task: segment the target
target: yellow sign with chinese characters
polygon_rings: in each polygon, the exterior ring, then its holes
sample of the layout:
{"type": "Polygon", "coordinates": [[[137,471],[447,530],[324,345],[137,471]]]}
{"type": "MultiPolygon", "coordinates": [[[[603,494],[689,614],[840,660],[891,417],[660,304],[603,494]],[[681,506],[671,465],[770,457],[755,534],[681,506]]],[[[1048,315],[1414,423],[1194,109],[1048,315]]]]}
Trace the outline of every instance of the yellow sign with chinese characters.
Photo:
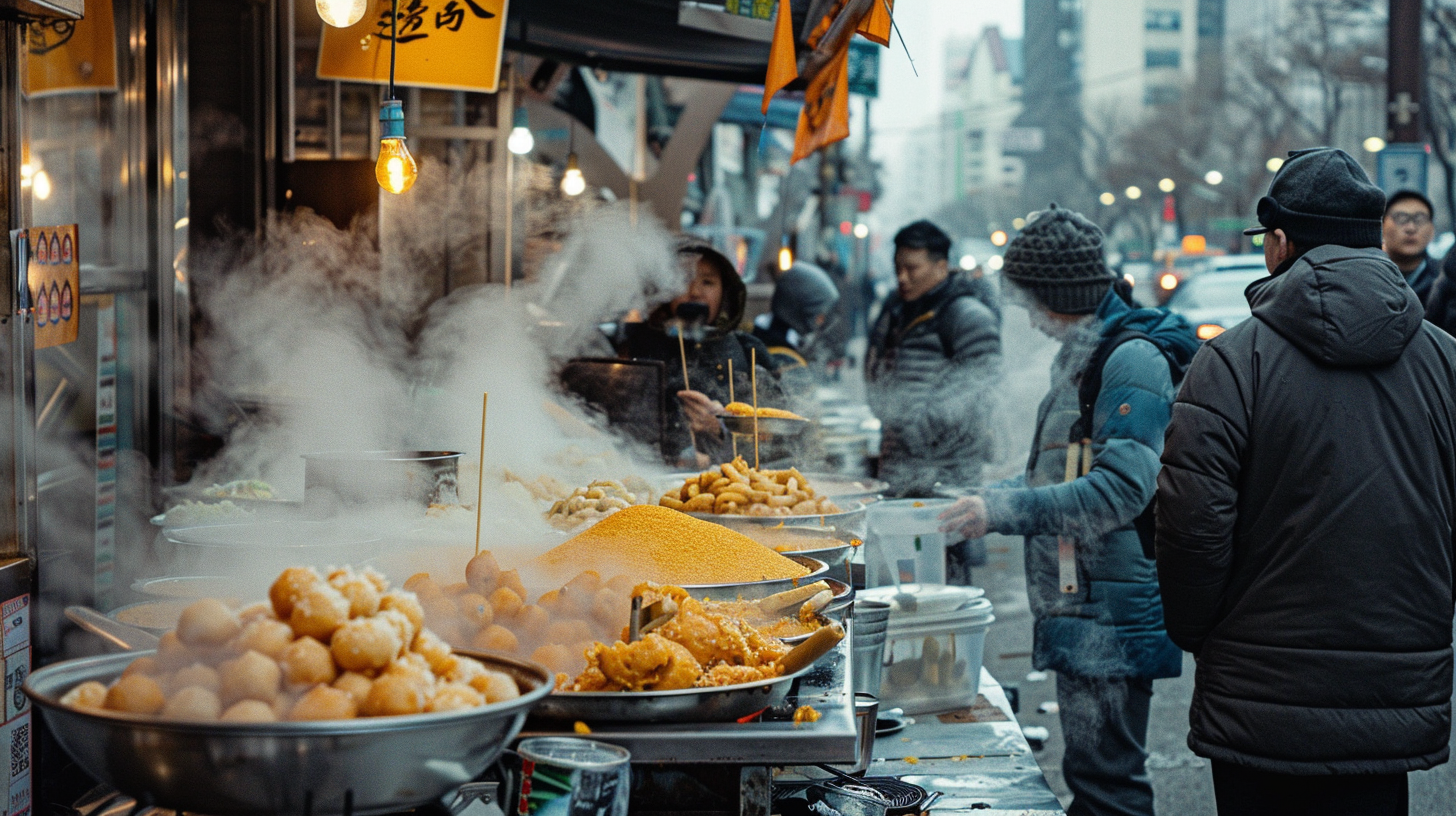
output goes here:
{"type": "Polygon", "coordinates": [[[35,348],[39,349],[73,342],[78,338],[80,285],[79,279],[78,228],[76,224],[62,226],[29,228],[26,235],[29,251],[26,275],[26,287],[34,322],[35,348]]]}
{"type": "Polygon", "coordinates": [[[87,0],[84,19],[33,22],[26,27],[26,55],[22,63],[24,93],[32,97],[50,94],[91,91],[117,91],[116,35],[111,0],[87,0]]]}
{"type": "Polygon", "coordinates": [[[383,84],[389,82],[391,38],[396,46],[396,83],[400,85],[468,91],[495,92],[498,88],[508,0],[398,0],[395,13],[395,0],[374,0],[370,11],[359,23],[344,29],[324,25],[317,72],[319,78],[383,84]]]}

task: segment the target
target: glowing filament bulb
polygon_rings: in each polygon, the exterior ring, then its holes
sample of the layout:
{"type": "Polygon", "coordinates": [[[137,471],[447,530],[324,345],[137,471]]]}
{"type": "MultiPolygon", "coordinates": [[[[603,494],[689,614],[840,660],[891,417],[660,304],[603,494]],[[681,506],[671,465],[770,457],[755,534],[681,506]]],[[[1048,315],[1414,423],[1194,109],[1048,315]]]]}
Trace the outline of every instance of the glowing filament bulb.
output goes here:
{"type": "Polygon", "coordinates": [[[778,259],[778,264],[781,271],[787,272],[792,268],[794,260],[792,250],[787,246],[780,248],[778,259]]]}
{"type": "Polygon", "coordinates": [[[316,0],[316,9],[322,20],[329,25],[340,28],[346,28],[359,22],[364,15],[367,8],[367,0],[316,0]]]}
{"type": "Polygon", "coordinates": [[[34,174],[32,181],[32,191],[35,197],[40,200],[45,200],[49,198],[52,192],[52,185],[47,172],[42,169],[34,174]]]}
{"type": "Polygon", "coordinates": [[[585,191],[586,183],[579,166],[577,157],[575,153],[571,153],[568,157],[567,166],[561,182],[561,190],[565,195],[574,197],[585,191]]]}
{"type": "Polygon", "coordinates": [[[526,109],[522,108],[517,108],[514,114],[513,128],[507,140],[507,147],[510,152],[517,155],[524,155],[530,153],[534,147],[534,138],[529,126],[526,109]]]}
{"type": "Polygon", "coordinates": [[[376,164],[376,178],[382,189],[395,194],[401,194],[410,189],[415,182],[418,174],[418,167],[402,138],[385,138],[381,140],[378,160],[376,164]]]}

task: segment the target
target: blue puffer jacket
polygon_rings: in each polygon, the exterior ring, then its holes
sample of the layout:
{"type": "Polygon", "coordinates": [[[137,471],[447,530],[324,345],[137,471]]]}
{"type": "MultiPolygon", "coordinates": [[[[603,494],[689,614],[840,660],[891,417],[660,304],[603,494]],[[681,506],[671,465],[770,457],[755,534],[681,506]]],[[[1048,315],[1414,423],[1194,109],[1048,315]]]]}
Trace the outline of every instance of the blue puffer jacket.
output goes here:
{"type": "MultiPolygon", "coordinates": [[[[1012,483],[983,490],[991,531],[1026,536],[1025,559],[1030,605],[1035,618],[1033,662],[1036,667],[1090,677],[1174,677],[1181,673],[1181,652],[1166,635],[1154,561],[1145,557],[1132,522],[1154,496],[1164,433],[1175,394],[1168,359],[1151,341],[1136,339],[1121,343],[1106,361],[1093,415],[1093,461],[1088,474],[1064,483],[1069,434],[1079,418],[1078,382],[1100,340],[1132,328],[1150,335],[1175,334],[1192,339],[1181,319],[1162,311],[1132,309],[1110,292],[1093,318],[1086,320],[1065,343],[1053,364],[1050,390],[1040,405],[1035,438],[1025,475],[1012,483]],[[1058,582],[1058,535],[1076,539],[1077,592],[1064,595],[1058,582]]],[[[1185,361],[1196,351],[1182,343],[1173,353],[1185,361]]]]}

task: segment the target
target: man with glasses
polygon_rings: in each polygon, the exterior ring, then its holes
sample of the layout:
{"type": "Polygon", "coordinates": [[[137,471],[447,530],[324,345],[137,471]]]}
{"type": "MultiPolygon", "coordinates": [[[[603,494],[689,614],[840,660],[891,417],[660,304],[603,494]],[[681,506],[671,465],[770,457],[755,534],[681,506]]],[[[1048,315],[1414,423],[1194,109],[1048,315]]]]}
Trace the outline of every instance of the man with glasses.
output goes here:
{"type": "Polygon", "coordinates": [[[1416,190],[1402,190],[1394,193],[1387,199],[1382,226],[1385,252],[1400,270],[1409,285],[1424,305],[1438,276],[1439,270],[1436,261],[1427,254],[1427,248],[1434,236],[1433,207],[1429,198],[1416,190]]]}

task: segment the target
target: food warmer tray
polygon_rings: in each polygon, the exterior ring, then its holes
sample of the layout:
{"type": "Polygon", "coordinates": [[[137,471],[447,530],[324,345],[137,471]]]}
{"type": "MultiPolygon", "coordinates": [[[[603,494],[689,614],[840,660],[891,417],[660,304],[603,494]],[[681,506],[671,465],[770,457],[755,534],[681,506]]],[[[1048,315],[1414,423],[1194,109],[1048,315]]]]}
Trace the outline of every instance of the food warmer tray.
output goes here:
{"type": "MultiPolygon", "coordinates": [[[[581,720],[590,730],[589,738],[621,746],[631,752],[633,761],[672,764],[722,763],[745,766],[798,765],[809,763],[851,763],[857,758],[852,679],[850,667],[853,620],[846,622],[846,637],[793,683],[785,700],[765,713],[759,720],[748,723],[689,723],[629,724],[581,720]],[[800,705],[810,705],[821,714],[819,721],[794,725],[792,715],[800,705]]],[[[531,717],[519,737],[575,735],[574,724],[531,717]]]]}

